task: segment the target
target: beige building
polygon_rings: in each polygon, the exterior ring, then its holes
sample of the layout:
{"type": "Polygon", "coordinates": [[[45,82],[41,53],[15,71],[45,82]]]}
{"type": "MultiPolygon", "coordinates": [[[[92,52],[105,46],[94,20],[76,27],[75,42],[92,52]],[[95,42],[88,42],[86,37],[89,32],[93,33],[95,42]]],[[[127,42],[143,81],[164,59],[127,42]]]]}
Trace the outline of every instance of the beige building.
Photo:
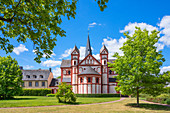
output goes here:
{"type": "Polygon", "coordinates": [[[49,88],[49,86],[52,80],[53,76],[52,72],[51,71],[51,67],[49,70],[45,69],[29,70],[25,70],[21,67],[23,75],[23,79],[22,80],[24,81],[23,86],[25,88],[49,88]]]}

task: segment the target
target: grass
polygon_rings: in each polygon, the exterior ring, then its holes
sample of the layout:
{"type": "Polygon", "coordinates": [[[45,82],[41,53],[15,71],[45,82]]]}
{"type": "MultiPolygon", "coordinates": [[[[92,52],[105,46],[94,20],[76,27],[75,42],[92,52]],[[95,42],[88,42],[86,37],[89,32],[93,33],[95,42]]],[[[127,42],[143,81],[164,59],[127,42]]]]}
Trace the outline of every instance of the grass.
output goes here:
{"type": "Polygon", "coordinates": [[[128,98],[119,102],[105,104],[91,105],[85,105],[73,106],[69,106],[51,107],[47,107],[29,108],[25,108],[7,109],[0,109],[0,113],[23,113],[24,110],[24,113],[53,113],[57,112],[66,113],[95,113],[93,112],[102,113],[170,113],[170,107],[166,107],[161,105],[157,105],[144,102],[141,99],[140,102],[141,107],[134,107],[137,106],[133,103],[136,103],[136,99],[132,98],[130,99],[128,98]]]}
{"type": "MultiPolygon", "coordinates": [[[[65,105],[65,103],[58,103],[57,99],[55,98],[57,97],[52,97],[36,96],[17,96],[12,100],[0,100],[0,108],[7,107],[24,107],[39,106],[43,106],[58,105],[65,105]]],[[[121,99],[118,97],[112,97],[98,98],[94,98],[82,97],[78,97],[77,100],[78,101],[74,104],[83,104],[98,103],[112,101],[121,99]]]]}

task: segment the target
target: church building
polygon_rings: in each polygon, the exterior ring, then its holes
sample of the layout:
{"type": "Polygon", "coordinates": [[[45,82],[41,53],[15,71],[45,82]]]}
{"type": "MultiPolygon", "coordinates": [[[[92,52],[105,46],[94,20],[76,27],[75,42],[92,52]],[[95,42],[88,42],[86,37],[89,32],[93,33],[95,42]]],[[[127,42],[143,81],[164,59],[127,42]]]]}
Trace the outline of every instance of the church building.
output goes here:
{"type": "Polygon", "coordinates": [[[116,79],[114,78],[113,77],[113,76],[117,76],[113,71],[112,72],[108,66],[107,62],[111,62],[111,63],[115,60],[113,59],[108,59],[108,56],[109,52],[105,45],[104,44],[100,51],[100,59],[96,59],[92,54],[92,51],[90,43],[89,35],[88,34],[86,49],[85,53],[85,57],[84,59],[80,59],[80,54],[79,49],[75,46],[72,51],[71,55],[71,59],[67,60],[62,60],[61,67],[61,82],[65,82],[72,85],[72,89],[74,93],[79,94],[101,94],[101,93],[105,94],[110,93],[115,94],[113,93],[118,93],[120,92],[116,92],[115,88],[117,85],[116,79]]]}

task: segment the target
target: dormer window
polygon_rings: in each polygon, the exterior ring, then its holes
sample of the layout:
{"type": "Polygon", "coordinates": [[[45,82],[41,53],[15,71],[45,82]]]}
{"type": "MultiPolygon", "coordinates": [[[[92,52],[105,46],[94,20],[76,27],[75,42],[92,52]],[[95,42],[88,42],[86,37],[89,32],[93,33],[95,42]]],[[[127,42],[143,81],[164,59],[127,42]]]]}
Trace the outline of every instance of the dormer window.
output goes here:
{"type": "Polygon", "coordinates": [[[33,78],[37,78],[37,76],[35,75],[33,75],[33,78]]]}
{"type": "Polygon", "coordinates": [[[26,75],[26,78],[30,78],[30,75],[26,75]]]}
{"type": "Polygon", "coordinates": [[[43,75],[40,75],[40,78],[43,78],[43,75]]]}

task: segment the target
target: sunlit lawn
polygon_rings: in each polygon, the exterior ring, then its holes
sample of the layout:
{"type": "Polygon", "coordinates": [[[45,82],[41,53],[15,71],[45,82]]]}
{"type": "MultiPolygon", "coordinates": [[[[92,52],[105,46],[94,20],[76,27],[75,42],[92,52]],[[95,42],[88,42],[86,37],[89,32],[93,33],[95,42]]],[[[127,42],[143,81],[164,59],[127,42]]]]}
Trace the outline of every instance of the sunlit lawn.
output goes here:
{"type": "MultiPolygon", "coordinates": [[[[52,97],[36,96],[16,96],[15,99],[11,100],[0,100],[0,105],[1,109],[3,107],[25,107],[30,106],[28,107],[33,106],[42,106],[57,105],[64,105],[64,103],[58,103],[57,99],[55,98],[57,97],[52,97]]],[[[89,98],[85,97],[84,98],[82,97],[78,97],[77,99],[77,103],[74,104],[82,104],[97,103],[106,102],[111,101],[118,100],[121,98],[117,97],[113,97],[97,98],[91,98],[93,97],[89,98]]]]}
{"type": "MultiPolygon", "coordinates": [[[[28,108],[24,108],[6,109],[0,109],[0,113],[35,113],[54,113],[58,112],[65,113],[170,113],[170,107],[166,107],[166,106],[152,104],[144,102],[140,100],[140,107],[135,107],[136,105],[136,99],[132,98],[133,99],[126,98],[128,99],[123,100],[119,102],[105,104],[89,105],[68,106],[50,107],[44,107],[28,108]]],[[[79,102],[81,100],[80,98],[79,102]]]]}

